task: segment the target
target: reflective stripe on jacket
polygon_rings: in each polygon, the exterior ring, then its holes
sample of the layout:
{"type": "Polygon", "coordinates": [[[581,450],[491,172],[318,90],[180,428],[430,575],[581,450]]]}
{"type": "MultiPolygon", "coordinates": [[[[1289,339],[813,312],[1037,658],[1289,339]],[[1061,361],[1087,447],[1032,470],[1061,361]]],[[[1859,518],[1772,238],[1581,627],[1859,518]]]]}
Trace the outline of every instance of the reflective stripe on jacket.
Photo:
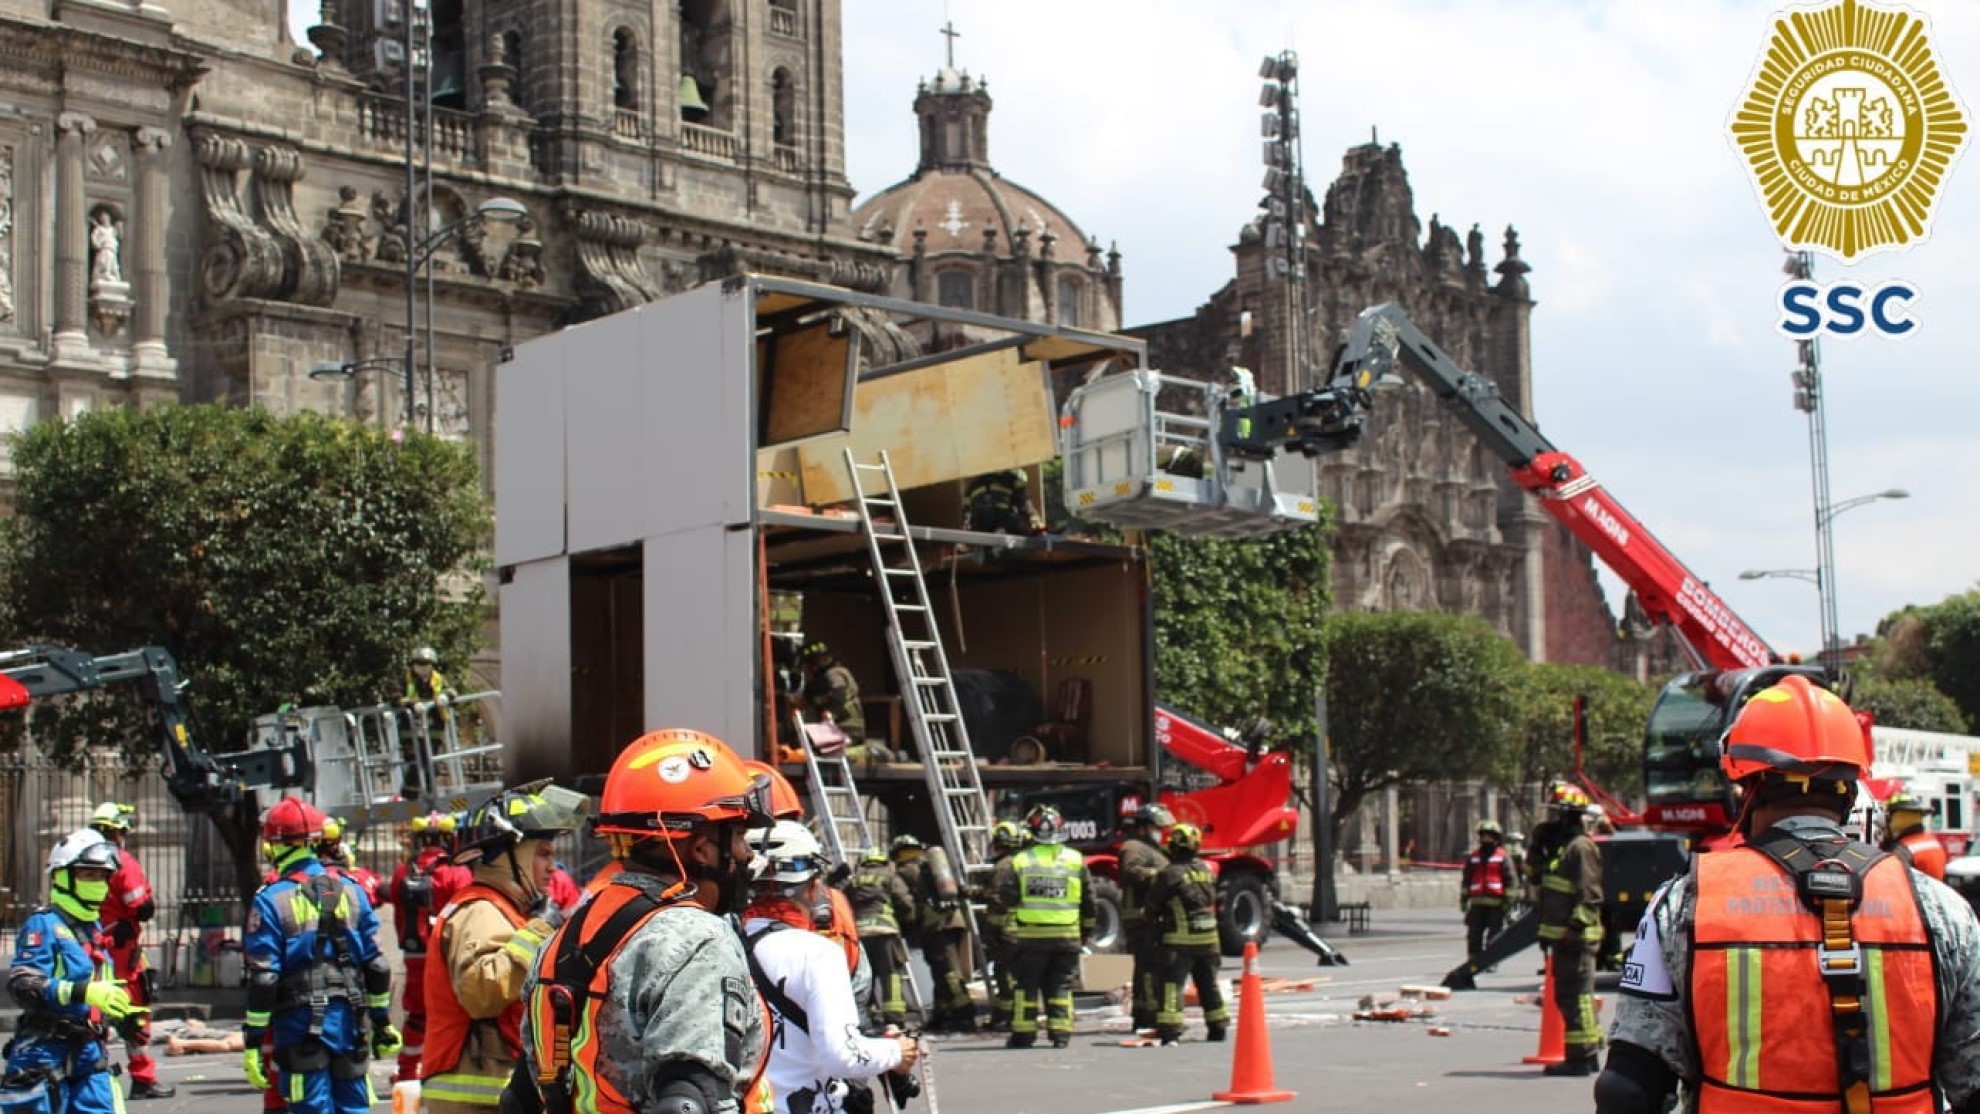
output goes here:
{"type": "Polygon", "coordinates": [[[1081,910],[1083,891],[1084,859],[1077,851],[1062,845],[1038,844],[1018,852],[1011,860],[1016,874],[1019,900],[1010,913],[1009,934],[1017,940],[1078,940],[1081,935],[1081,910]]]}
{"type": "MultiPolygon", "coordinates": [[[[1690,1003],[1702,1079],[1698,1114],[1830,1114],[1843,1110],[1831,994],[1819,970],[1822,922],[1799,897],[1794,879],[1769,856],[1749,847],[1702,854],[1695,859],[1697,892],[1690,958],[1690,1003]]],[[[1906,869],[1893,857],[1875,862],[1862,877],[1863,897],[1850,921],[1863,968],[1863,1006],[1868,1022],[1870,1110],[1878,1114],[1933,1114],[1939,1107],[1931,1086],[1938,994],[1930,942],[1906,869]]]]}
{"type": "Polygon", "coordinates": [[[1219,942],[1217,916],[1216,877],[1208,865],[1199,859],[1191,858],[1165,868],[1159,873],[1150,893],[1161,900],[1163,906],[1157,913],[1162,934],[1161,943],[1168,947],[1190,950],[1214,949],[1219,942]]]}
{"type": "MultiPolygon", "coordinates": [[[[435,951],[424,972],[427,1014],[427,1032],[422,1059],[422,1093],[430,1098],[489,1106],[496,1106],[521,1050],[521,1003],[512,1002],[493,1018],[473,1018],[462,1004],[453,976],[451,956],[442,951],[450,921],[463,906],[482,901],[491,902],[513,929],[522,927],[529,919],[508,894],[476,881],[458,890],[434,921],[429,941],[435,951]],[[500,1050],[478,1045],[475,1056],[468,1053],[470,1041],[482,1041],[491,1026],[501,1042],[500,1050]]],[[[479,949],[494,943],[482,941],[466,945],[479,949]]]]}

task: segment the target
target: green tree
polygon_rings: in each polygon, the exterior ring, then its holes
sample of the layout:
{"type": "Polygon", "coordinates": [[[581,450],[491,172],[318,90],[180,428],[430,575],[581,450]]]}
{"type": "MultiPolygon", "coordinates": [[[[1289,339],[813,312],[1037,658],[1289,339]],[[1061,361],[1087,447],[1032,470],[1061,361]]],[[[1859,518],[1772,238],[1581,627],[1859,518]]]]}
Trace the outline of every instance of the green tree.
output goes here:
{"type": "Polygon", "coordinates": [[[1453,780],[1483,776],[1496,768],[1521,722],[1519,702],[1526,662],[1516,647],[1477,618],[1436,613],[1352,613],[1333,616],[1327,623],[1328,655],[1329,739],[1335,789],[1330,819],[1337,842],[1341,824],[1372,793],[1409,782],[1453,780]]]}
{"type": "MultiPolygon", "coordinates": [[[[489,610],[480,580],[493,521],[471,448],[422,435],[407,436],[314,414],[277,418],[264,410],[199,405],[107,409],[33,427],[14,441],[15,516],[0,527],[0,628],[13,645],[43,640],[101,653],[158,643],[174,653],[186,678],[204,744],[217,753],[244,747],[252,719],[287,702],[349,706],[374,703],[397,692],[408,647],[431,643],[450,661],[467,661],[489,610]]],[[[36,705],[31,729],[39,746],[59,757],[88,740],[121,739],[138,751],[156,745],[138,727],[128,694],[105,694],[94,699],[36,705]]],[[[256,870],[256,820],[250,803],[216,818],[248,886],[256,870]]]]}
{"type": "Polygon", "coordinates": [[[1637,798],[1643,790],[1643,733],[1656,692],[1653,687],[1598,667],[1557,663],[1529,663],[1520,677],[1518,725],[1489,775],[1494,783],[1509,790],[1573,772],[1574,698],[1583,697],[1584,748],[1583,763],[1586,773],[1600,788],[1625,799],[1637,798]]]}
{"type": "Polygon", "coordinates": [[[1851,693],[1851,703],[1856,709],[1872,713],[1878,725],[1963,735],[1968,729],[1968,721],[1954,702],[1929,681],[1920,679],[1889,679],[1867,677],[1856,681],[1851,693]]]}
{"type": "Polygon", "coordinates": [[[1914,679],[1929,681],[1954,702],[1968,724],[1980,723],[1980,590],[1972,590],[1932,605],[1907,607],[1887,617],[1879,626],[1879,644],[1875,659],[1878,674],[1893,680],[1914,679]]]}
{"type": "Polygon", "coordinates": [[[1314,729],[1314,696],[1326,670],[1324,623],[1330,599],[1330,519],[1263,539],[1227,540],[1157,534],[1152,538],[1156,686],[1162,700],[1212,724],[1244,728],[1261,716],[1271,719],[1279,738],[1310,738],[1314,729]]]}

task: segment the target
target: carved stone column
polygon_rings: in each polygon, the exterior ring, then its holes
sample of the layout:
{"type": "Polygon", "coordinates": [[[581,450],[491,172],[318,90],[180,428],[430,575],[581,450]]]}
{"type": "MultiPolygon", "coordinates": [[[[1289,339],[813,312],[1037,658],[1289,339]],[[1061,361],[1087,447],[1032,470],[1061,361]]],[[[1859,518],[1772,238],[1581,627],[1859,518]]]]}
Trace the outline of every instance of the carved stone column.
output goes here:
{"type": "Polygon", "coordinates": [[[147,126],[138,128],[134,136],[138,164],[135,196],[133,262],[137,301],[133,352],[137,373],[170,376],[176,371],[176,361],[169,356],[165,339],[171,294],[167,261],[167,233],[170,211],[168,164],[172,135],[163,129],[147,126]]]}
{"type": "Polygon", "coordinates": [[[94,119],[82,113],[64,112],[57,117],[55,254],[56,266],[54,357],[58,361],[68,356],[87,356],[89,349],[87,334],[88,291],[88,236],[85,185],[86,139],[97,127],[94,119]]]}

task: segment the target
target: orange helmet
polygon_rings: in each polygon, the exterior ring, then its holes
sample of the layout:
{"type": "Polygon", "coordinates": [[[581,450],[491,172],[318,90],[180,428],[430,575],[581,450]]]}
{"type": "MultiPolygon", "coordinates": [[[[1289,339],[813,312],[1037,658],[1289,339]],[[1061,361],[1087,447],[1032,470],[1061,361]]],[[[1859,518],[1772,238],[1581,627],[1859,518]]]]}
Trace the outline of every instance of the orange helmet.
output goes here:
{"type": "Polygon", "coordinates": [[[802,800],[790,782],[776,767],[765,761],[757,759],[743,759],[743,765],[754,774],[767,777],[770,783],[770,799],[772,815],[779,820],[802,820],[805,812],[802,800]]]}
{"type": "Polygon", "coordinates": [[[689,729],[660,729],[637,738],[620,753],[607,776],[595,831],[604,835],[650,836],[670,839],[692,833],[698,825],[733,820],[757,827],[771,826],[770,778],[752,772],[728,745],[710,735],[689,729]]]}
{"type": "Polygon", "coordinates": [[[316,840],[323,836],[328,816],[301,798],[291,795],[284,797],[268,810],[264,817],[261,834],[264,841],[271,843],[295,843],[316,840]]]}
{"type": "Polygon", "coordinates": [[[1846,703],[1832,692],[1814,684],[1805,676],[1792,674],[1751,697],[1740,710],[1726,738],[1720,767],[1734,781],[1770,772],[1804,777],[1815,775],[1859,779],[1870,763],[1863,727],[1846,703]]]}

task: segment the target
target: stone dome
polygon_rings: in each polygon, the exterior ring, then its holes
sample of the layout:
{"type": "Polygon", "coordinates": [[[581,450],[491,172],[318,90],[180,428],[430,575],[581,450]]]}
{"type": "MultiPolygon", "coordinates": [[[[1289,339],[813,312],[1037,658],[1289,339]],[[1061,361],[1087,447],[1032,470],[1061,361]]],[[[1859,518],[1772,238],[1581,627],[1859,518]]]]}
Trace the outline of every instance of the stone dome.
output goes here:
{"type": "Polygon", "coordinates": [[[889,242],[904,256],[914,253],[916,229],[925,231],[925,249],[930,255],[953,251],[980,252],[986,249],[985,232],[994,233],[993,254],[1009,257],[1021,230],[1028,236],[1028,252],[1034,256],[1042,254],[1047,233],[1052,237],[1056,258],[1078,260],[1087,252],[1089,240],[1063,212],[1034,192],[981,167],[955,167],[922,172],[871,197],[856,208],[852,218],[856,234],[863,240],[889,242]]]}

